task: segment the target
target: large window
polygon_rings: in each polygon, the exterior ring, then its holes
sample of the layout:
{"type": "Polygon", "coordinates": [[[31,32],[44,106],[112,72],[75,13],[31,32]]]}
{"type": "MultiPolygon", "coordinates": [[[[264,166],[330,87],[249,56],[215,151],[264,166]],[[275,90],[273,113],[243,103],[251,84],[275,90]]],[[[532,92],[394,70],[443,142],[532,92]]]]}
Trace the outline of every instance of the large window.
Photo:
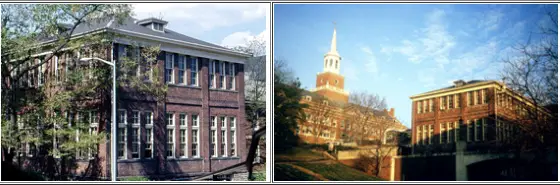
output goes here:
{"type": "Polygon", "coordinates": [[[474,139],[474,121],[468,120],[467,121],[467,142],[472,142],[474,139]]]}
{"type": "Polygon", "coordinates": [[[468,92],[467,93],[467,99],[468,103],[467,101],[468,106],[472,106],[474,101],[473,97],[474,99],[473,93],[474,92],[470,91],[468,92]]]}
{"type": "Polygon", "coordinates": [[[433,99],[429,99],[429,112],[433,112],[434,110],[434,108],[433,99]]]}
{"type": "Polygon", "coordinates": [[[168,53],[166,54],[165,69],[165,82],[168,83],[174,83],[174,76],[173,72],[174,64],[174,54],[170,53],[168,53]]]}
{"type": "Polygon", "coordinates": [[[423,101],[418,101],[416,102],[417,106],[417,112],[418,114],[421,113],[422,107],[421,108],[422,102],[423,101]]]}
{"type": "Polygon", "coordinates": [[[216,84],[215,82],[216,74],[215,76],[216,70],[216,62],[218,61],[210,60],[209,65],[209,87],[212,88],[216,88],[216,84]]]}
{"type": "Polygon", "coordinates": [[[185,62],[186,64],[187,57],[182,55],[179,55],[178,68],[178,84],[186,84],[186,77],[185,72],[186,66],[185,62]]]}
{"type": "Polygon", "coordinates": [[[226,66],[227,63],[223,61],[221,61],[220,64],[220,75],[219,73],[220,77],[219,76],[220,80],[220,88],[222,89],[226,89],[226,75],[225,73],[227,72],[226,68],[227,64],[226,66]]]}
{"type": "Polygon", "coordinates": [[[174,158],[175,156],[175,139],[174,118],[174,114],[170,113],[167,113],[166,119],[167,121],[167,149],[166,156],[169,158],[174,158]]]}
{"type": "Polygon", "coordinates": [[[217,155],[217,150],[216,146],[217,147],[216,143],[217,139],[217,132],[214,127],[211,131],[211,155],[212,157],[216,157],[217,155]]]}
{"type": "Polygon", "coordinates": [[[422,112],[425,113],[427,112],[428,108],[427,104],[427,100],[423,100],[423,108],[422,112]]]}
{"type": "Polygon", "coordinates": [[[448,139],[447,137],[448,133],[446,129],[446,123],[441,123],[440,126],[440,144],[444,144],[447,143],[448,139]]]}
{"type": "Polygon", "coordinates": [[[482,103],[485,104],[488,102],[488,97],[487,93],[488,89],[482,89],[481,92],[482,99],[482,103]]]}
{"type": "Polygon", "coordinates": [[[127,121],[126,123],[127,117],[126,119],[127,113],[126,115],[126,110],[119,110],[118,113],[118,139],[118,158],[121,159],[126,159],[126,153],[127,145],[126,147],[127,139],[127,131],[126,127],[127,121]]]}
{"type": "Polygon", "coordinates": [[[432,144],[432,142],[434,131],[434,126],[435,125],[431,124],[429,126],[429,136],[428,134],[429,140],[429,144],[432,144]]]}
{"type": "MultiPolygon", "coordinates": [[[[39,65],[38,70],[38,86],[42,86],[44,84],[45,80],[46,63],[41,64],[43,65],[39,65]]],[[[41,63],[42,62],[39,58],[38,61],[37,59],[38,63],[41,63]]]]}
{"type": "Polygon", "coordinates": [[[474,121],[476,121],[475,139],[475,141],[480,141],[482,137],[483,132],[482,123],[482,119],[478,119],[474,121]]]}
{"type": "Polygon", "coordinates": [[[198,132],[199,126],[198,127],[199,120],[199,116],[194,114],[191,116],[192,120],[192,138],[191,153],[193,157],[199,157],[199,130],[198,132]]]}
{"type": "Polygon", "coordinates": [[[417,145],[421,145],[422,144],[421,139],[422,132],[421,128],[423,127],[419,126],[416,126],[416,143],[417,145]]]}
{"type": "Polygon", "coordinates": [[[448,109],[450,109],[454,108],[454,96],[452,95],[450,95],[446,98],[448,99],[447,103],[448,103],[447,107],[448,105],[448,109]]]}
{"type": "Polygon", "coordinates": [[[228,71],[229,75],[228,74],[229,81],[228,85],[230,90],[235,90],[235,63],[227,63],[226,66],[230,66],[228,71]]]}
{"type": "Polygon", "coordinates": [[[153,154],[153,116],[152,112],[145,112],[145,129],[146,133],[145,138],[146,143],[144,144],[146,145],[144,151],[144,158],[152,158],[153,154]]]}
{"type": "Polygon", "coordinates": [[[455,99],[454,108],[459,108],[460,106],[459,107],[460,101],[460,94],[455,94],[454,97],[455,95],[454,101],[455,99]]]}
{"type": "Polygon", "coordinates": [[[192,57],[188,58],[190,59],[189,65],[190,71],[190,85],[193,86],[198,86],[198,67],[198,58],[196,57],[192,57]]]}
{"type": "Polygon", "coordinates": [[[179,115],[180,123],[180,152],[179,156],[183,158],[186,158],[187,156],[187,150],[188,146],[187,141],[188,136],[187,131],[188,133],[187,120],[187,115],[183,113],[179,115]]]}
{"type": "Polygon", "coordinates": [[[427,144],[427,130],[426,125],[422,125],[422,142],[423,144],[427,144]]]}
{"type": "Polygon", "coordinates": [[[225,152],[226,150],[226,142],[227,144],[226,137],[226,130],[222,128],[221,131],[220,135],[221,139],[220,154],[220,156],[225,156],[223,157],[227,156],[225,152]]]}
{"type": "Polygon", "coordinates": [[[140,112],[138,111],[132,111],[132,150],[131,155],[132,153],[132,158],[138,158],[141,156],[139,155],[140,149],[140,112]]]}
{"type": "Polygon", "coordinates": [[[230,152],[230,156],[235,156],[237,155],[236,146],[236,140],[237,142],[236,135],[236,118],[234,117],[230,117],[230,131],[231,141],[230,152]]]}

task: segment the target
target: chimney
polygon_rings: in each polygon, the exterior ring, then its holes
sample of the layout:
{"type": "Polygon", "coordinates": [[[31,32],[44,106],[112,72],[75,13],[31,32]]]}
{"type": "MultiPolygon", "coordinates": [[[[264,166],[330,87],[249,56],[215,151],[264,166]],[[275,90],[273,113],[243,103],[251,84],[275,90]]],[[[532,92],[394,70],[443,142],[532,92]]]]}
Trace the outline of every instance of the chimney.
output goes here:
{"type": "Polygon", "coordinates": [[[455,82],[454,80],[455,87],[459,87],[466,84],[466,82],[462,80],[456,80],[455,82]]]}
{"type": "Polygon", "coordinates": [[[394,114],[394,108],[391,108],[389,112],[389,115],[394,118],[395,117],[394,114]]]}

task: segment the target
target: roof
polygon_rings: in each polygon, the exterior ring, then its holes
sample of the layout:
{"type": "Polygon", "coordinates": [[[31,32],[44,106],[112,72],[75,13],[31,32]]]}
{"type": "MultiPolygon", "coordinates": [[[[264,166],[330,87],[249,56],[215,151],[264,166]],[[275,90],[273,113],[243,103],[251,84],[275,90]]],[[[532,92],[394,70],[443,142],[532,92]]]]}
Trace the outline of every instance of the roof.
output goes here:
{"type": "MultiPolygon", "coordinates": [[[[188,36],[179,33],[167,28],[164,28],[164,32],[159,31],[155,31],[150,28],[137,24],[138,19],[131,17],[126,17],[120,25],[116,23],[114,19],[105,18],[97,19],[78,25],[74,31],[73,36],[75,36],[105,28],[109,28],[122,30],[155,36],[169,39],[178,40],[186,42],[205,46],[219,49],[223,49],[228,50],[232,52],[241,53],[225,47],[198,39],[188,36]]],[[[46,42],[54,39],[53,37],[49,37],[41,40],[46,42]]],[[[148,21],[156,18],[147,18],[139,21],[148,21]]]]}
{"type": "Polygon", "coordinates": [[[475,85],[476,84],[481,84],[491,82],[495,82],[497,81],[489,80],[470,80],[472,81],[465,82],[463,85],[459,86],[452,85],[450,86],[434,90],[419,94],[411,96],[410,98],[414,98],[414,97],[437,93],[442,92],[446,92],[451,90],[464,88],[467,87],[471,87],[475,85]]]}

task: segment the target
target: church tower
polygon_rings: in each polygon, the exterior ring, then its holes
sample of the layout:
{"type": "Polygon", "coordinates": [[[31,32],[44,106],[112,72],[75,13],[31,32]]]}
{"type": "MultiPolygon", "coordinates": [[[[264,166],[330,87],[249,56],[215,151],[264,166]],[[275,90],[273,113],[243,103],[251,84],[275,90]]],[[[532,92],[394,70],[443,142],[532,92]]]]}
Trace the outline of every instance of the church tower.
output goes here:
{"type": "Polygon", "coordinates": [[[316,88],[311,91],[324,96],[330,100],[342,102],[347,103],[349,94],[348,92],[344,90],[344,76],[339,74],[340,70],[341,60],[342,59],[339,54],[336,47],[336,26],[334,29],[330,50],[324,55],[323,66],[323,71],[317,74],[316,84],[316,88]]]}

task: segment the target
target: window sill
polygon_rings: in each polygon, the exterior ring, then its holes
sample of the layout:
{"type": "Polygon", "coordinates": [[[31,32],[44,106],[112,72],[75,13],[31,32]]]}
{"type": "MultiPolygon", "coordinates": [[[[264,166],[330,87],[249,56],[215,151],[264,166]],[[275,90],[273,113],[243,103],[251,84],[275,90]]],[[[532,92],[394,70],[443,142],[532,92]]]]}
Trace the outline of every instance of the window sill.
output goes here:
{"type": "Polygon", "coordinates": [[[188,158],[184,157],[181,157],[177,158],[167,158],[168,161],[200,161],[204,159],[200,157],[192,157],[188,158]]]}
{"type": "Polygon", "coordinates": [[[122,163],[126,163],[141,162],[151,161],[155,159],[153,158],[134,158],[132,159],[117,159],[117,162],[122,163]]]}
{"type": "Polygon", "coordinates": [[[225,89],[213,88],[209,88],[210,91],[218,91],[229,92],[233,92],[237,93],[238,91],[237,90],[225,89]]]}
{"type": "Polygon", "coordinates": [[[211,157],[212,160],[237,160],[241,158],[237,156],[230,156],[228,157],[211,157]]]}
{"type": "Polygon", "coordinates": [[[166,85],[171,86],[178,87],[187,88],[202,89],[200,86],[196,86],[183,84],[171,84],[169,83],[166,85]]]}

